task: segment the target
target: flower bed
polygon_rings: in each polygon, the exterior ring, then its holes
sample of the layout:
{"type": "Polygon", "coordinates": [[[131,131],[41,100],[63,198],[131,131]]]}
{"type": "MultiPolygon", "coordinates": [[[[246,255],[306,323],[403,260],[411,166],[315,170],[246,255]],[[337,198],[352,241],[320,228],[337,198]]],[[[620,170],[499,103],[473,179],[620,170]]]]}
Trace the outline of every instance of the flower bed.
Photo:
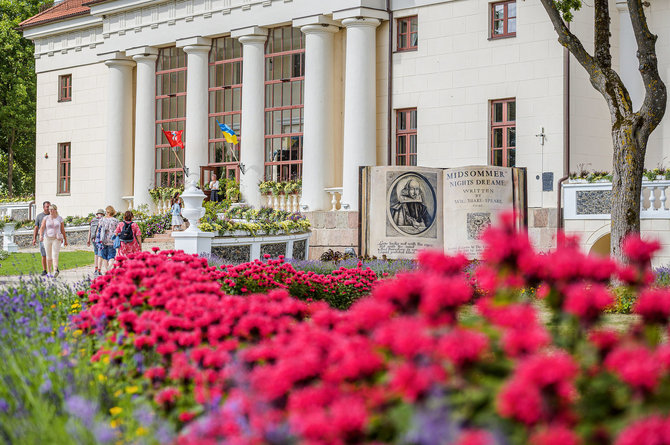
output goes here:
{"type": "Polygon", "coordinates": [[[254,209],[248,206],[227,207],[227,204],[217,204],[208,202],[204,204],[206,212],[199,225],[200,230],[207,232],[216,232],[220,236],[239,236],[248,235],[253,236],[298,233],[309,231],[311,225],[305,216],[298,212],[292,212],[276,210],[269,208],[254,209]]]}
{"type": "MultiPolygon", "coordinates": [[[[560,249],[548,254],[535,254],[526,235],[515,232],[513,218],[507,218],[502,226],[486,230],[483,260],[466,274],[467,258],[428,251],[419,255],[419,268],[375,285],[370,297],[357,300],[348,311],[339,311],[322,302],[300,301],[290,295],[308,298],[321,285],[324,296],[338,291],[319,279],[311,287],[303,281],[308,278],[280,260],[221,269],[208,266],[205,259],[178,253],[138,254],[122,259],[111,273],[94,281],[89,292],[80,294],[92,306],[78,316],[77,324],[88,336],[104,338],[93,358],[124,370],[129,383],[138,387],[160,412],[182,428],[178,443],[383,443],[530,444],[534,445],[592,443],[623,445],[665,436],[670,377],[670,345],[665,334],[670,313],[670,290],[651,287],[650,257],[658,246],[630,238],[623,247],[631,263],[621,266],[608,259],[585,256],[572,239],[559,240],[560,249]],[[627,331],[617,333],[600,325],[600,316],[615,299],[606,284],[614,276],[639,295],[633,310],[642,320],[627,331]],[[552,312],[552,321],[545,327],[524,292],[533,287],[552,312]]],[[[345,271],[343,278],[331,278],[355,292],[358,284],[345,271]]]]}

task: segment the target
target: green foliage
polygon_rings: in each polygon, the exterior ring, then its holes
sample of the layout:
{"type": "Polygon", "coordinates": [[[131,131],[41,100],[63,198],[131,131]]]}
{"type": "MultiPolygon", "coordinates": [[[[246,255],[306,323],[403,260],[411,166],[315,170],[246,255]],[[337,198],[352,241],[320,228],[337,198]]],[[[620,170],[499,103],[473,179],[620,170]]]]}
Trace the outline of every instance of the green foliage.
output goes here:
{"type": "Polygon", "coordinates": [[[18,196],[12,197],[8,196],[4,195],[6,196],[0,196],[0,204],[14,203],[23,202],[31,202],[35,199],[33,195],[18,196]]]}
{"type": "Polygon", "coordinates": [[[270,195],[277,196],[281,194],[297,194],[301,193],[302,185],[302,180],[292,180],[290,181],[281,182],[269,181],[264,181],[259,184],[259,189],[262,195],[270,195]]]}
{"type": "Polygon", "coordinates": [[[309,230],[311,226],[310,222],[300,213],[293,213],[286,211],[280,211],[269,208],[254,209],[248,206],[229,207],[230,203],[222,202],[218,203],[206,202],[204,205],[206,212],[199,225],[200,230],[207,232],[216,232],[221,236],[229,235],[234,231],[243,231],[252,236],[256,236],[260,232],[271,234],[305,232],[309,230]],[[222,212],[223,218],[218,217],[222,212]]]}
{"type": "Polygon", "coordinates": [[[0,0],[0,47],[2,51],[0,64],[0,190],[11,195],[18,194],[24,195],[34,193],[36,84],[36,78],[34,66],[34,48],[32,42],[24,38],[17,28],[20,22],[36,14],[42,4],[47,3],[42,0],[0,0]]]}
{"type": "Polygon", "coordinates": [[[624,286],[619,286],[612,289],[613,293],[615,297],[615,302],[612,307],[608,308],[607,313],[631,314],[633,305],[637,299],[637,295],[631,288],[624,286]]]}
{"type": "Polygon", "coordinates": [[[566,22],[571,22],[574,17],[572,11],[577,11],[581,9],[581,0],[555,0],[555,4],[557,8],[562,15],[566,22]]]}
{"type": "Polygon", "coordinates": [[[162,200],[168,200],[174,197],[175,193],[183,193],[184,187],[180,186],[181,187],[156,187],[152,189],[149,189],[149,193],[154,203],[157,204],[162,200]]]}

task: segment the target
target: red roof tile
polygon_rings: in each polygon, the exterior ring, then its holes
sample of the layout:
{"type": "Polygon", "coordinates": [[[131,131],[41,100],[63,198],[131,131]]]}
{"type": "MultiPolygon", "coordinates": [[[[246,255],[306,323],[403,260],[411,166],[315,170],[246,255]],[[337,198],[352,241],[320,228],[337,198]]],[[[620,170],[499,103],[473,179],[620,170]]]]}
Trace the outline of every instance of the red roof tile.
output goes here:
{"type": "Polygon", "coordinates": [[[45,10],[19,24],[19,28],[26,28],[68,18],[81,15],[87,15],[91,9],[83,4],[90,0],[64,0],[64,1],[45,10]]]}

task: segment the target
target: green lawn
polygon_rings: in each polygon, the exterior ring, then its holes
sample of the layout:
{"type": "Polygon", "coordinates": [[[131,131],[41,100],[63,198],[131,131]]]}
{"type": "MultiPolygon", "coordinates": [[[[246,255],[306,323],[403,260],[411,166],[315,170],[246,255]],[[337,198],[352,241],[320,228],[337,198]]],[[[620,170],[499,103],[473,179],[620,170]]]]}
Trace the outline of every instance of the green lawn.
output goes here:
{"type": "MultiPolygon", "coordinates": [[[[42,272],[41,256],[38,251],[34,253],[16,253],[12,254],[7,258],[0,261],[0,275],[15,275],[36,273],[38,274],[42,272]]],[[[94,255],[92,251],[75,251],[73,252],[61,252],[59,256],[59,270],[64,270],[93,264],[94,260],[94,255]]]]}

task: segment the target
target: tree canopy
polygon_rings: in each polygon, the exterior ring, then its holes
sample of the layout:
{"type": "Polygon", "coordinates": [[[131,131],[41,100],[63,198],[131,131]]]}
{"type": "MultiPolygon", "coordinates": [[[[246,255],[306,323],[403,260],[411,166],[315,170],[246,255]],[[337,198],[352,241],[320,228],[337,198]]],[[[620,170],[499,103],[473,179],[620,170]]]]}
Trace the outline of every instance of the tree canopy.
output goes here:
{"type": "Polygon", "coordinates": [[[30,194],[34,193],[35,149],[36,81],[34,55],[34,48],[32,42],[24,38],[18,28],[20,22],[38,13],[41,5],[49,2],[42,0],[0,0],[0,77],[0,194],[30,194]]]}

